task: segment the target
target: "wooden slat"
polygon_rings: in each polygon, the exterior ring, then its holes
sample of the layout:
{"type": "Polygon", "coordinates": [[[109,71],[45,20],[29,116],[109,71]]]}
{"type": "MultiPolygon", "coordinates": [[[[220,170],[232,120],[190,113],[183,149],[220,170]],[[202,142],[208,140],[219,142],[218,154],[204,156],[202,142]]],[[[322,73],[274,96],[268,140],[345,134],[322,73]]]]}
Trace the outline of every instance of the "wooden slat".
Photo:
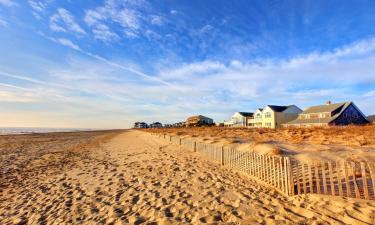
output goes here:
{"type": "Polygon", "coordinates": [[[373,186],[373,197],[375,200],[375,164],[373,163],[368,163],[370,173],[371,181],[371,182],[373,186]]]}
{"type": "Polygon", "coordinates": [[[303,184],[304,194],[307,194],[307,187],[306,183],[307,181],[306,174],[306,170],[305,165],[306,167],[305,163],[302,163],[302,172],[303,184]]]}
{"type": "Polygon", "coordinates": [[[258,177],[260,179],[262,179],[262,175],[261,160],[261,155],[258,155],[257,164],[259,172],[258,177]]]}
{"type": "Polygon", "coordinates": [[[335,162],[336,167],[337,175],[338,184],[339,196],[343,196],[342,180],[342,172],[339,170],[341,169],[338,162],[335,162]]]}
{"type": "Polygon", "coordinates": [[[309,162],[308,167],[308,172],[309,180],[309,184],[310,190],[309,188],[309,193],[314,193],[313,186],[313,180],[312,171],[313,173],[311,165],[309,162]]]}
{"type": "Polygon", "coordinates": [[[269,171],[268,160],[268,156],[266,155],[264,155],[264,160],[265,176],[265,182],[268,183],[269,183],[269,171]]]}
{"type": "Polygon", "coordinates": [[[346,195],[347,197],[351,197],[352,193],[351,194],[351,189],[350,182],[347,169],[347,165],[345,161],[342,161],[344,175],[345,177],[346,195]]]}
{"type": "Polygon", "coordinates": [[[356,167],[354,162],[352,162],[351,165],[352,169],[351,167],[351,171],[353,179],[353,184],[355,192],[356,198],[360,198],[360,194],[357,182],[356,173],[356,167]]]}
{"type": "Polygon", "coordinates": [[[300,195],[301,193],[301,186],[300,179],[299,164],[297,160],[296,165],[296,177],[297,181],[296,179],[297,185],[297,194],[300,195]]]}
{"type": "Polygon", "coordinates": [[[368,186],[367,179],[366,164],[363,162],[361,162],[360,165],[361,165],[362,181],[364,193],[364,197],[365,199],[369,199],[369,195],[368,186]]]}
{"type": "Polygon", "coordinates": [[[329,160],[328,164],[329,172],[330,181],[331,193],[333,195],[335,195],[335,191],[334,184],[333,175],[332,164],[329,160]]]}
{"type": "Polygon", "coordinates": [[[325,170],[326,166],[326,164],[327,163],[323,162],[322,166],[322,170],[323,186],[323,192],[324,194],[328,194],[327,180],[325,179],[327,179],[326,174],[326,168],[325,170]]]}
{"type": "Polygon", "coordinates": [[[275,186],[276,186],[277,181],[276,180],[276,171],[275,162],[275,158],[276,157],[272,156],[272,185],[275,186]]]}
{"type": "Polygon", "coordinates": [[[315,178],[317,189],[317,193],[320,194],[321,194],[321,190],[320,179],[319,171],[320,163],[316,163],[315,166],[315,178]]]}
{"type": "Polygon", "coordinates": [[[294,178],[292,172],[292,167],[290,159],[287,156],[286,158],[288,174],[288,179],[289,193],[290,195],[294,195],[295,194],[294,185],[294,178]]]}
{"type": "Polygon", "coordinates": [[[284,178],[283,165],[283,159],[281,156],[279,161],[280,163],[280,177],[281,187],[280,187],[282,192],[285,193],[285,182],[284,178]]]}
{"type": "Polygon", "coordinates": [[[277,182],[277,186],[279,189],[280,191],[281,187],[281,182],[280,169],[280,157],[278,158],[279,160],[276,161],[276,170],[277,178],[276,176],[277,182]]]}
{"type": "Polygon", "coordinates": [[[289,194],[288,177],[287,164],[286,157],[283,157],[283,168],[284,184],[284,192],[287,196],[289,194]]]}
{"type": "Polygon", "coordinates": [[[224,161],[225,163],[224,158],[224,146],[222,146],[221,149],[221,165],[225,166],[224,165],[224,161]]]}

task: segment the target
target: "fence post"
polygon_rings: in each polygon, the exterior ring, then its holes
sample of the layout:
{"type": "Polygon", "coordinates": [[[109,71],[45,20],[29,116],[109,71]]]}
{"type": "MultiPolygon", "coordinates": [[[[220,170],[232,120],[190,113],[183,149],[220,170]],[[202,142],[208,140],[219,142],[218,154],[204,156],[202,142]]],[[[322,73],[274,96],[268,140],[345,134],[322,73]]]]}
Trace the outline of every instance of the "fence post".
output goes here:
{"type": "Polygon", "coordinates": [[[375,199],[375,164],[368,162],[369,169],[371,180],[372,186],[373,184],[373,192],[374,196],[373,196],[375,199]]]}
{"type": "Polygon", "coordinates": [[[357,182],[356,175],[356,166],[354,162],[352,162],[351,165],[352,166],[351,170],[353,179],[353,183],[355,192],[356,198],[360,198],[360,194],[359,189],[357,182]]]}
{"type": "Polygon", "coordinates": [[[194,142],[194,152],[196,152],[197,148],[196,142],[194,142]]]}
{"type": "Polygon", "coordinates": [[[170,143],[172,140],[172,136],[170,134],[169,139],[170,143]]]}
{"type": "Polygon", "coordinates": [[[364,195],[365,199],[369,199],[368,183],[367,181],[366,164],[362,162],[359,164],[361,165],[362,179],[362,184],[364,191],[364,195]]]}
{"type": "Polygon", "coordinates": [[[182,145],[182,140],[183,139],[179,138],[179,145],[182,145]]]}
{"type": "Polygon", "coordinates": [[[224,146],[222,146],[221,149],[221,165],[224,166],[224,146]]]}
{"type": "Polygon", "coordinates": [[[293,195],[295,194],[294,189],[294,179],[292,171],[292,167],[290,158],[288,157],[286,158],[287,162],[287,167],[288,173],[289,183],[288,187],[289,185],[289,195],[293,195]]]}

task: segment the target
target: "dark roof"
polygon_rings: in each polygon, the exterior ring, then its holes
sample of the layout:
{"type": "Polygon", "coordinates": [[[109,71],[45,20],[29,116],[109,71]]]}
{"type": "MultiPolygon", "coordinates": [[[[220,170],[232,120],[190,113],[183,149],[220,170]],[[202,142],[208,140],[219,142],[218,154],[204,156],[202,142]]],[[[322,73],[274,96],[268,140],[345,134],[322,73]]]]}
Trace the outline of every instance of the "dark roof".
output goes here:
{"type": "Polygon", "coordinates": [[[302,112],[302,114],[319,113],[328,112],[332,112],[341,107],[345,106],[345,104],[350,104],[350,102],[345,102],[341,103],[338,103],[326,105],[322,105],[314,106],[307,108],[302,112]]]}
{"type": "Polygon", "coordinates": [[[254,113],[248,112],[238,112],[241,116],[248,117],[253,117],[254,113]]]}
{"type": "Polygon", "coordinates": [[[197,115],[189,117],[188,116],[187,120],[198,119],[208,119],[213,120],[211,118],[201,115],[197,115]]]}
{"type": "Polygon", "coordinates": [[[318,113],[327,112],[331,112],[337,109],[341,108],[340,111],[331,117],[325,118],[304,119],[297,119],[289,122],[286,124],[302,124],[321,123],[326,124],[330,123],[339,117],[345,110],[348,107],[353,103],[351,102],[347,102],[343,103],[339,103],[327,105],[313,106],[308,108],[300,114],[318,113]]]}
{"type": "Polygon", "coordinates": [[[277,112],[282,112],[288,108],[288,106],[284,106],[270,105],[266,105],[269,107],[274,111],[277,112]]]}

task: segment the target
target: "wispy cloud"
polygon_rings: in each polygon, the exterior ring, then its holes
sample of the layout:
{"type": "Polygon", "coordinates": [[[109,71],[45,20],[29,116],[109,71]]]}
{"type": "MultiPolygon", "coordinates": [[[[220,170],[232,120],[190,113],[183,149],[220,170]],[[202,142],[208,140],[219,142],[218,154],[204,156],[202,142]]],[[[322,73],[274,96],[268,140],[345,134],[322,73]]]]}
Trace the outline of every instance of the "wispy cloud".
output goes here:
{"type": "Polygon", "coordinates": [[[0,17],[0,27],[6,27],[8,24],[5,20],[0,17]]]}
{"type": "Polygon", "coordinates": [[[60,38],[56,40],[59,41],[57,42],[63,45],[73,49],[76,50],[80,51],[81,50],[79,46],[75,44],[70,40],[65,38],[60,38]]]}
{"type": "Polygon", "coordinates": [[[12,0],[0,0],[0,5],[2,5],[7,7],[11,7],[18,6],[18,2],[17,4],[16,1],[12,0]]]}
{"type": "Polygon", "coordinates": [[[45,14],[45,11],[48,5],[52,0],[41,0],[43,1],[37,0],[28,0],[28,3],[32,10],[32,14],[33,14],[35,18],[40,19],[38,20],[42,19],[43,15],[44,12],[45,14]]]}
{"type": "Polygon", "coordinates": [[[153,14],[149,16],[146,14],[150,14],[152,10],[148,7],[148,3],[146,1],[132,0],[128,1],[112,0],[106,0],[103,5],[94,9],[86,10],[84,21],[85,21],[87,25],[91,27],[96,38],[107,42],[110,40],[115,41],[122,37],[135,38],[144,35],[143,31],[148,30],[147,25],[150,24],[160,26],[164,24],[164,18],[160,15],[153,14]],[[109,24],[115,24],[121,27],[121,32],[117,31],[111,30],[109,24]]]}
{"type": "Polygon", "coordinates": [[[104,24],[98,24],[94,26],[92,30],[95,39],[101,40],[105,42],[111,42],[116,41],[121,38],[115,32],[112,32],[108,26],[104,24]]]}
{"type": "Polygon", "coordinates": [[[61,32],[71,32],[79,34],[86,34],[86,33],[82,27],[76,22],[74,18],[70,13],[70,12],[63,8],[59,8],[55,14],[50,17],[50,29],[54,31],[61,32]]]}
{"type": "Polygon", "coordinates": [[[159,25],[163,25],[164,21],[162,20],[164,20],[162,16],[158,15],[151,15],[150,18],[151,24],[161,26],[159,25]]]}

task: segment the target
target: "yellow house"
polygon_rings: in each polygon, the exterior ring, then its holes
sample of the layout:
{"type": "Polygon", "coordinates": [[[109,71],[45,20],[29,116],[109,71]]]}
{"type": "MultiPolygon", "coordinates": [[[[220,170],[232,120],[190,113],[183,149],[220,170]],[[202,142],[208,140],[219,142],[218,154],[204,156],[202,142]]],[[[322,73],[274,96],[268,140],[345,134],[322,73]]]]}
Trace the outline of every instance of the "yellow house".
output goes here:
{"type": "Polygon", "coordinates": [[[294,105],[284,106],[268,105],[262,109],[258,109],[255,113],[255,127],[273,128],[277,128],[282,127],[282,124],[286,123],[293,120],[297,118],[298,116],[302,111],[301,109],[294,105]]]}

